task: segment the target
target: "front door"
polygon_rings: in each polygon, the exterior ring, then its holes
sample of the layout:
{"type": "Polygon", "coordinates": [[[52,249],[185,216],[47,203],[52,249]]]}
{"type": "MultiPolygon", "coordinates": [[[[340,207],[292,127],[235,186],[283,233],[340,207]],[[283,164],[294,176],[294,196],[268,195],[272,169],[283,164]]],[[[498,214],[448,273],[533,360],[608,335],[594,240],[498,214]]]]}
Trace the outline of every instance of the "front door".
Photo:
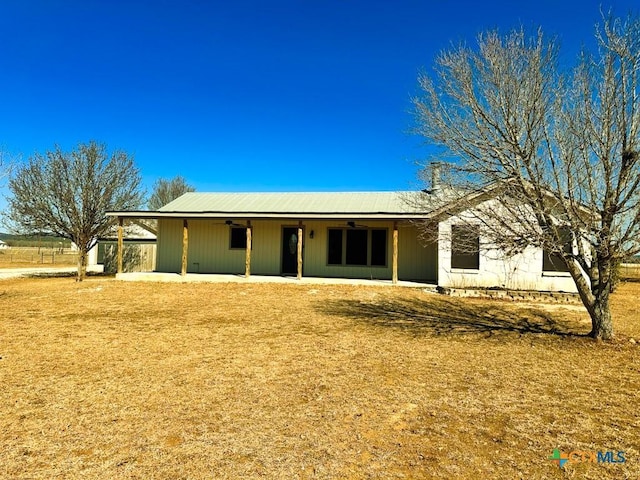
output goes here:
{"type": "Polygon", "coordinates": [[[282,231],[282,274],[286,275],[290,274],[297,275],[297,254],[298,232],[298,228],[290,227],[284,227],[282,231]]]}

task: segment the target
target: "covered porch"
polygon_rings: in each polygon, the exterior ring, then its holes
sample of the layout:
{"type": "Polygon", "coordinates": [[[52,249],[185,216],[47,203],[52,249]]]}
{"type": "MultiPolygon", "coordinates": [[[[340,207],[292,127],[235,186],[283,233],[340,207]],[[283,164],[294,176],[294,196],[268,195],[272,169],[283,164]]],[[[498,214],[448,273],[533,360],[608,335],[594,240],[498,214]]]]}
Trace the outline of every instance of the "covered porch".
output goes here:
{"type": "MultiPolygon", "coordinates": [[[[420,245],[415,226],[405,221],[371,221],[364,222],[317,219],[295,221],[283,219],[224,220],[217,218],[160,218],[158,222],[158,248],[157,263],[152,270],[157,273],[176,273],[183,277],[190,274],[226,274],[250,278],[254,275],[294,278],[300,280],[306,277],[362,279],[386,281],[395,284],[402,280],[435,282],[437,249],[420,245]]],[[[116,248],[117,274],[124,274],[123,254],[125,250],[126,224],[131,219],[119,215],[116,248]]]]}
{"type": "Polygon", "coordinates": [[[194,193],[186,194],[157,211],[109,212],[118,222],[117,256],[117,274],[123,274],[122,256],[126,223],[152,219],[157,223],[158,251],[154,272],[176,274],[182,277],[192,274],[230,275],[249,279],[254,276],[295,278],[298,282],[307,277],[318,278],[379,280],[395,285],[402,281],[417,281],[421,283],[435,283],[437,279],[438,248],[435,244],[423,245],[415,222],[425,218],[425,214],[408,209],[400,194],[392,192],[248,194],[194,193]]]}

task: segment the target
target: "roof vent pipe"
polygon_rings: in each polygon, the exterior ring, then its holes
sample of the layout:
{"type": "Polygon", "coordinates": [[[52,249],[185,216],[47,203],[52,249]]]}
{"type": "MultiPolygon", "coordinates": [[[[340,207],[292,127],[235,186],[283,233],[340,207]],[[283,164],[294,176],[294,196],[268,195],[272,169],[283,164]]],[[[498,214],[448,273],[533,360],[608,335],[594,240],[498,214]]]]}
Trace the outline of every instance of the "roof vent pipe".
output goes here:
{"type": "Polygon", "coordinates": [[[442,162],[430,162],[431,178],[431,191],[434,192],[439,191],[441,186],[442,172],[442,162]]]}

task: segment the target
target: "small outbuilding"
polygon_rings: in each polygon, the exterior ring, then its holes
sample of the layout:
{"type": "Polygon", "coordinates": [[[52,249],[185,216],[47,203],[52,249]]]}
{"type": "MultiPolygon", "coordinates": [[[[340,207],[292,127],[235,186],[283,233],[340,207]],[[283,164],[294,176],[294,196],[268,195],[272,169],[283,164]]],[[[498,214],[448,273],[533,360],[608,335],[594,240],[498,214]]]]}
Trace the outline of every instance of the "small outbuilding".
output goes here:
{"type": "MultiPolygon", "coordinates": [[[[123,233],[123,263],[122,270],[126,272],[145,272],[154,270],[156,263],[156,222],[152,220],[133,222],[125,227],[123,233]]],[[[88,252],[88,265],[103,265],[104,272],[116,274],[118,257],[118,227],[113,227],[104,235],[99,238],[96,245],[88,252]]]]}

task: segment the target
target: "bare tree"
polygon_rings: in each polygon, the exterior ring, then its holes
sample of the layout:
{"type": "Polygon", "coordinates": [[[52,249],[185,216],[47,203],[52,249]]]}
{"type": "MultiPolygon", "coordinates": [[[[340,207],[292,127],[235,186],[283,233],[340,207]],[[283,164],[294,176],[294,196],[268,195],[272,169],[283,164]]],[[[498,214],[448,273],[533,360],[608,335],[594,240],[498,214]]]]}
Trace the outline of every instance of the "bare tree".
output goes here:
{"type": "Polygon", "coordinates": [[[13,156],[9,154],[4,150],[0,148],[0,188],[6,184],[4,182],[9,175],[10,175],[11,169],[16,160],[13,156]]]}
{"type": "Polygon", "coordinates": [[[530,36],[521,29],[503,36],[494,31],[480,35],[475,49],[462,46],[442,53],[437,59],[433,77],[423,73],[419,78],[422,94],[414,100],[418,132],[432,144],[440,146],[442,155],[450,157],[450,182],[443,186],[439,198],[447,197],[441,209],[473,212],[474,222],[481,224],[483,238],[510,256],[529,246],[542,247],[566,265],[592,321],[591,337],[606,339],[614,337],[609,301],[616,264],[640,251],[640,22],[635,16],[623,19],[607,17],[596,30],[597,49],[594,53],[582,52],[574,69],[564,71],[559,64],[557,43],[539,31],[530,36]]]}
{"type": "Polygon", "coordinates": [[[105,213],[110,210],[125,210],[138,208],[143,200],[140,175],[131,156],[119,150],[108,155],[106,146],[92,141],[86,144],[81,144],[72,152],[63,152],[58,146],[44,155],[36,154],[23,165],[18,165],[8,181],[10,193],[8,218],[16,230],[25,233],[43,232],[50,233],[69,239],[77,245],[79,252],[77,280],[82,281],[86,275],[87,254],[97,241],[113,225],[105,213]]]}
{"type": "Polygon", "coordinates": [[[171,179],[166,179],[160,178],[154,183],[153,192],[147,203],[150,210],[157,210],[168,203],[186,193],[195,191],[195,188],[187,183],[185,179],[181,176],[177,176],[171,179]]]}

